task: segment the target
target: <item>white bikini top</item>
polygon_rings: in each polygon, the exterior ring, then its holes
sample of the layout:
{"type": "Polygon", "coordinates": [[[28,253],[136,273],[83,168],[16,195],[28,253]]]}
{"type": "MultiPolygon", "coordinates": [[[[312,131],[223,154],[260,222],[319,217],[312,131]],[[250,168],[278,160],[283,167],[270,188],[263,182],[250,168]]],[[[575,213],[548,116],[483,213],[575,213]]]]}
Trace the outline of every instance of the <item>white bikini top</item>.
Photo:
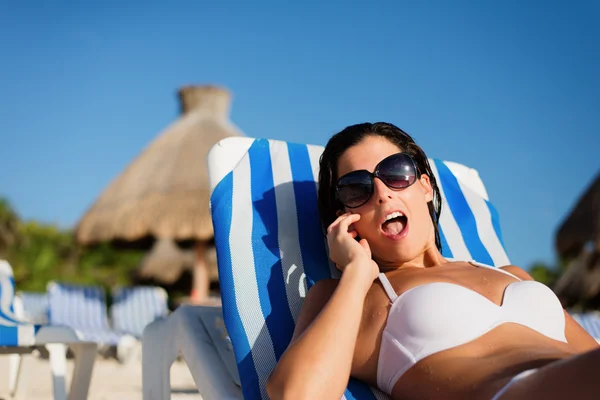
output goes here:
{"type": "Polygon", "coordinates": [[[385,275],[380,273],[379,278],[392,304],[387,319],[382,338],[378,361],[377,382],[379,388],[389,394],[398,380],[408,369],[427,356],[464,344],[478,338],[503,323],[515,323],[523,325],[555,340],[566,342],[564,313],[561,303],[551,289],[537,281],[522,281],[506,271],[472,261],[473,265],[489,268],[517,279],[506,287],[501,307],[479,293],[456,284],[443,282],[436,282],[420,285],[410,289],[398,296],[385,275]]]}

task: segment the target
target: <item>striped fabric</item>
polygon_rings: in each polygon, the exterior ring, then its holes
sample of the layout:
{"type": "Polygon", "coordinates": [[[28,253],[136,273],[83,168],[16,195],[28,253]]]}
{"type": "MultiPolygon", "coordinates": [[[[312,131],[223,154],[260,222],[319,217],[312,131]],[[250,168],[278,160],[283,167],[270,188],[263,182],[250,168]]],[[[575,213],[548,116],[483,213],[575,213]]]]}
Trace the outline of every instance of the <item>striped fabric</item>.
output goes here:
{"type": "Polygon", "coordinates": [[[29,322],[36,324],[48,324],[48,319],[49,305],[47,293],[29,292],[20,292],[16,295],[21,299],[23,305],[24,317],[29,322]]]}
{"type": "Polygon", "coordinates": [[[138,338],[142,337],[144,327],[158,318],[168,315],[167,298],[167,293],[161,287],[139,286],[134,287],[117,288],[112,292],[113,303],[110,310],[112,323],[113,328],[117,331],[130,334],[138,338]]]}
{"type": "Polygon", "coordinates": [[[70,285],[51,281],[47,286],[47,290],[49,302],[49,320],[51,325],[65,325],[79,332],[84,340],[106,345],[117,345],[123,334],[114,331],[109,327],[107,317],[105,293],[101,287],[95,286],[88,286],[70,285]]]}
{"type": "Polygon", "coordinates": [[[571,315],[575,321],[577,321],[582,327],[585,330],[595,339],[600,342],[600,313],[596,312],[590,312],[588,313],[572,313],[571,315]]]}
{"type": "Polygon", "coordinates": [[[23,322],[15,315],[13,305],[15,293],[15,283],[12,268],[9,263],[4,260],[0,260],[0,346],[8,346],[12,347],[19,346],[30,346],[34,344],[35,340],[35,335],[39,327],[35,325],[23,322]]]}
{"type": "MultiPolygon", "coordinates": [[[[245,399],[267,399],[265,387],[267,378],[290,341],[298,314],[307,289],[320,279],[340,276],[328,259],[324,237],[320,228],[316,198],[317,191],[318,161],[323,148],[318,146],[296,144],[257,138],[232,171],[216,184],[211,197],[211,207],[214,227],[224,318],[233,344],[245,399]]],[[[508,259],[502,243],[497,213],[482,191],[483,186],[475,171],[453,163],[431,160],[443,192],[444,210],[440,220],[443,242],[443,255],[457,259],[474,260],[497,266],[508,264],[508,259]],[[470,181],[457,178],[457,171],[471,177],[470,181]]],[[[388,398],[383,393],[352,378],[344,396],[348,399],[361,399],[388,398]]]]}

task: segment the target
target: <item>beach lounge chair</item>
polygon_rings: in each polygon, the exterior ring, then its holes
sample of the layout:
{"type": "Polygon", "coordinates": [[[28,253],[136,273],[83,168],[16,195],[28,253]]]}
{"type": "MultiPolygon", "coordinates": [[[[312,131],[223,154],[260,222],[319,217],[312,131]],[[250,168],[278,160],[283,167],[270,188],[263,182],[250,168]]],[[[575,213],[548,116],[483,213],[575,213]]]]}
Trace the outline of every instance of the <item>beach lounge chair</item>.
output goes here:
{"type": "Polygon", "coordinates": [[[242,399],[239,376],[232,346],[225,328],[221,307],[213,306],[198,306],[184,305],[179,307],[167,318],[157,320],[146,326],[142,339],[142,373],[143,399],[171,399],[170,376],[171,365],[181,355],[189,368],[196,385],[200,388],[203,399],[242,399]]]}
{"type": "Polygon", "coordinates": [[[594,339],[600,343],[600,312],[596,311],[595,312],[575,313],[571,313],[571,315],[575,321],[577,321],[594,339]]]}
{"type": "MultiPolygon", "coordinates": [[[[329,261],[318,217],[316,198],[318,162],[323,147],[243,137],[224,139],[213,147],[208,155],[209,175],[212,189],[211,206],[215,235],[224,320],[233,347],[244,399],[267,399],[265,387],[268,376],[291,339],[295,322],[307,290],[315,282],[326,277],[339,277],[339,273],[329,261]]],[[[491,265],[499,266],[510,264],[502,242],[497,212],[489,201],[485,188],[476,170],[451,162],[430,160],[439,183],[444,205],[440,219],[443,253],[446,257],[464,260],[475,260],[491,265]]],[[[228,378],[227,374],[213,381],[196,376],[194,369],[207,370],[214,360],[193,359],[191,355],[186,360],[204,399],[211,399],[228,378]]],[[[207,343],[204,337],[195,337],[190,323],[178,323],[165,328],[164,334],[185,337],[190,343],[181,342],[180,348],[195,348],[195,354],[202,354],[217,343],[207,343]]],[[[344,395],[348,399],[385,399],[387,395],[352,378],[344,395]]],[[[144,374],[144,400],[165,399],[164,388],[146,386],[164,384],[165,380],[144,374]]],[[[202,313],[191,309],[179,319],[197,320],[202,313]]],[[[147,361],[144,347],[144,369],[147,361]]]]}
{"type": "Polygon", "coordinates": [[[168,298],[165,290],[159,287],[151,286],[134,286],[132,287],[118,287],[112,290],[112,298],[113,302],[110,308],[110,314],[113,329],[118,332],[129,334],[139,339],[141,338],[145,326],[157,319],[167,316],[169,312],[167,302],[168,298]]]}
{"type": "Polygon", "coordinates": [[[23,310],[23,319],[34,324],[48,324],[48,318],[49,306],[47,293],[21,291],[17,293],[16,298],[21,302],[23,310]]]}
{"type": "Polygon", "coordinates": [[[63,326],[35,325],[22,320],[18,314],[23,304],[15,303],[15,283],[11,266],[4,260],[0,260],[0,354],[8,354],[12,357],[10,361],[9,384],[10,395],[19,398],[27,398],[28,381],[31,377],[27,373],[27,364],[30,359],[29,355],[34,351],[36,346],[44,346],[49,350],[51,371],[53,376],[54,398],[62,400],[67,398],[65,378],[66,366],[66,350],[62,353],[61,348],[70,347],[75,355],[75,363],[68,399],[85,399],[88,393],[97,347],[96,343],[84,342],[73,329],[63,326]]]}
{"type": "Polygon", "coordinates": [[[50,281],[47,286],[47,290],[49,302],[49,320],[51,325],[64,325],[76,330],[83,339],[98,344],[102,353],[112,349],[116,349],[116,358],[121,362],[125,362],[129,359],[131,352],[136,346],[137,340],[131,335],[115,331],[110,326],[108,322],[106,298],[104,289],[98,286],[88,285],[74,285],[50,281]]]}

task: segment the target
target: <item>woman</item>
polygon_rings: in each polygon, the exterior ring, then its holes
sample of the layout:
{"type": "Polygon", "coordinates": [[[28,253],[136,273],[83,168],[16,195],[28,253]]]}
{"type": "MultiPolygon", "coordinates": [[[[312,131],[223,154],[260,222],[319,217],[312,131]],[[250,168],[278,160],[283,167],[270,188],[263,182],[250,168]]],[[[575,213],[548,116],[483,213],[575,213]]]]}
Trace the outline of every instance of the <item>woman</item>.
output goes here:
{"type": "Polygon", "coordinates": [[[342,272],[341,280],[320,280],[309,291],[298,319],[293,339],[267,382],[267,391],[273,399],[340,399],[351,375],[390,394],[393,399],[466,399],[597,398],[600,394],[600,378],[594,376],[600,365],[598,345],[562,308],[554,293],[515,265],[495,269],[475,262],[449,261],[442,256],[437,222],[441,207],[439,190],[424,152],[407,133],[388,123],[365,124],[348,127],[330,139],[321,158],[318,195],[322,224],[326,227],[330,258],[342,272]]]}

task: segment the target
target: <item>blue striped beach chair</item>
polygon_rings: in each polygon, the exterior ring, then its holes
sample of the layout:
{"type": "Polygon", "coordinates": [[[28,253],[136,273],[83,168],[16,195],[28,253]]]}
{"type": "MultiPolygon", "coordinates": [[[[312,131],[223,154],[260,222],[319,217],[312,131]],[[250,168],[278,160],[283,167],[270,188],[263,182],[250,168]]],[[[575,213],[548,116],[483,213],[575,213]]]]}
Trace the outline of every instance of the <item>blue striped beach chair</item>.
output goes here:
{"type": "MultiPolygon", "coordinates": [[[[266,380],[290,341],[298,314],[307,289],[320,279],[340,276],[329,260],[318,216],[316,197],[319,158],[323,147],[261,139],[233,138],[223,140],[213,148],[209,156],[209,167],[212,190],[211,203],[225,323],[232,341],[245,399],[266,399],[266,380]]],[[[494,266],[502,266],[510,263],[503,244],[497,211],[489,201],[485,188],[476,170],[456,163],[431,159],[430,163],[439,183],[443,204],[443,210],[440,220],[443,256],[460,260],[474,260],[494,266]]],[[[352,378],[344,395],[348,399],[386,398],[384,394],[352,378]]]]}
{"type": "Polygon", "coordinates": [[[588,312],[584,313],[571,313],[571,315],[575,321],[577,321],[582,327],[585,330],[597,341],[600,342],[600,312],[588,312]]]}
{"type": "Polygon", "coordinates": [[[23,306],[23,318],[29,322],[35,324],[48,324],[49,303],[47,293],[21,291],[16,294],[23,306]]]}
{"type": "Polygon", "coordinates": [[[40,327],[36,325],[24,321],[15,314],[15,283],[12,269],[6,261],[0,259],[0,346],[12,347],[33,346],[35,343],[35,335],[40,327]]]}
{"type": "Polygon", "coordinates": [[[103,353],[108,353],[110,349],[116,348],[116,356],[119,361],[123,362],[127,360],[131,349],[138,342],[133,336],[113,330],[109,325],[107,312],[106,295],[104,289],[98,286],[65,284],[53,281],[48,283],[47,288],[49,303],[49,318],[50,324],[67,326],[75,330],[86,341],[97,343],[103,353]]]}
{"type": "MultiPolygon", "coordinates": [[[[11,266],[4,260],[0,260],[0,354],[26,355],[32,353],[36,346],[43,345],[47,348],[50,354],[50,363],[53,379],[55,399],[66,399],[67,395],[65,378],[66,360],[66,350],[67,346],[71,347],[75,355],[75,366],[69,393],[73,398],[86,398],[88,392],[97,346],[93,343],[85,342],[71,329],[65,326],[51,326],[26,322],[15,311],[24,307],[20,299],[15,299],[15,283],[11,266]]],[[[19,396],[23,396],[28,387],[26,380],[19,376],[21,370],[27,372],[28,368],[23,366],[21,356],[11,359],[11,369],[9,373],[9,389],[12,396],[18,392],[19,396]]]]}
{"type": "Polygon", "coordinates": [[[137,338],[141,338],[145,326],[157,319],[167,316],[169,312],[167,302],[167,294],[165,290],[159,287],[145,286],[135,286],[133,287],[120,287],[113,289],[112,294],[113,303],[110,310],[112,325],[113,329],[119,332],[127,333],[137,338]]]}
{"type": "MultiPolygon", "coordinates": [[[[297,317],[307,290],[319,279],[339,276],[339,272],[329,261],[317,209],[317,195],[318,161],[324,147],[263,139],[242,137],[225,139],[213,146],[208,156],[209,176],[212,191],[210,201],[215,237],[224,322],[232,343],[244,399],[267,399],[266,381],[291,339],[297,317]]],[[[503,244],[497,212],[489,200],[484,186],[476,170],[452,162],[429,160],[439,182],[443,204],[440,220],[444,256],[460,260],[474,260],[494,266],[502,266],[510,263],[503,244]]],[[[343,397],[347,399],[387,399],[387,395],[352,378],[343,397]]],[[[207,371],[210,366],[196,367],[203,360],[187,360],[197,383],[210,384],[210,379],[197,378],[201,370],[207,371]]],[[[163,398],[152,393],[162,393],[161,389],[144,387],[145,400],[163,398]]],[[[216,388],[198,386],[200,393],[219,393],[216,388]]],[[[144,376],[144,385],[161,381],[144,376]]],[[[187,332],[179,336],[194,336],[187,332]]]]}

